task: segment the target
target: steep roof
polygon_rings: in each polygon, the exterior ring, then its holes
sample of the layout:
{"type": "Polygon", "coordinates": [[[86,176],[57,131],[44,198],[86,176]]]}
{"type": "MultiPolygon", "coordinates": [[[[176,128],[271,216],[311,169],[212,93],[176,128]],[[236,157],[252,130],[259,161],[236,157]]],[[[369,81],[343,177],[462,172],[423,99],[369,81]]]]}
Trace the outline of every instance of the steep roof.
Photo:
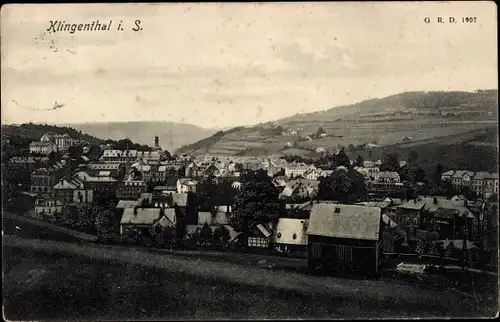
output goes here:
{"type": "Polygon", "coordinates": [[[307,234],[340,238],[368,240],[378,240],[381,221],[381,215],[380,208],[354,205],[332,204],[319,203],[313,205],[311,212],[307,234]]]}
{"type": "Polygon", "coordinates": [[[53,189],[83,189],[84,187],[84,181],[78,177],[76,176],[70,176],[72,177],[67,177],[62,179],[55,185],[54,185],[53,189]]]}
{"type": "Polygon", "coordinates": [[[160,208],[137,208],[136,213],[134,213],[134,208],[125,208],[120,222],[121,225],[126,224],[136,224],[143,225],[154,224],[160,217],[160,208]]]}

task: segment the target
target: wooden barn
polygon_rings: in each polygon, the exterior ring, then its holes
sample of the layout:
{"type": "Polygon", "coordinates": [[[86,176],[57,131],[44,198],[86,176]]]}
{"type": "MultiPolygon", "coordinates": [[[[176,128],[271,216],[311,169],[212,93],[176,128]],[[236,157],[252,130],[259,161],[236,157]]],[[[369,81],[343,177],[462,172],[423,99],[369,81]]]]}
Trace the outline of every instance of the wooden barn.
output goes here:
{"type": "Polygon", "coordinates": [[[308,267],[315,270],[318,266],[329,270],[363,274],[378,274],[383,252],[383,222],[380,208],[355,205],[331,204],[319,203],[313,205],[307,230],[308,246],[308,267]]]}

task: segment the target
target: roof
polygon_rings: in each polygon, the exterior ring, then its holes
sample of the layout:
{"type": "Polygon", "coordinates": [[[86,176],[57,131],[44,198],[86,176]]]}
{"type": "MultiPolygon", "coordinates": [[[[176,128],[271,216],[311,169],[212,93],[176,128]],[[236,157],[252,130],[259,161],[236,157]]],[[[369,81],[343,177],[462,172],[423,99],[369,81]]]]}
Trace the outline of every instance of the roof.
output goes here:
{"type": "Polygon", "coordinates": [[[125,208],[120,222],[121,225],[126,224],[149,225],[154,224],[160,217],[160,208],[137,208],[134,214],[134,208],[125,208]]]}
{"type": "Polygon", "coordinates": [[[41,142],[39,141],[35,141],[30,144],[30,147],[43,147],[54,146],[56,145],[52,142],[48,141],[41,142]]]}
{"type": "Polygon", "coordinates": [[[334,204],[319,203],[313,205],[311,212],[307,234],[340,238],[368,240],[378,240],[381,220],[381,213],[380,208],[354,205],[334,204]]]}
{"type": "Polygon", "coordinates": [[[427,203],[427,200],[421,198],[410,200],[398,206],[398,208],[405,209],[421,210],[427,203]]]}
{"type": "Polygon", "coordinates": [[[399,179],[400,177],[398,173],[396,172],[383,171],[379,173],[379,178],[386,178],[399,179]]]}
{"type": "Polygon", "coordinates": [[[73,177],[67,177],[62,179],[55,185],[54,185],[53,189],[83,189],[84,187],[84,182],[83,180],[76,176],[71,176],[73,177]]]}
{"type": "Polygon", "coordinates": [[[228,224],[228,220],[227,213],[223,212],[218,212],[213,215],[209,212],[198,212],[198,223],[199,225],[203,225],[205,223],[217,225],[223,225],[228,224]]]}
{"type": "Polygon", "coordinates": [[[180,178],[179,181],[180,184],[183,185],[197,185],[198,183],[197,181],[190,178],[180,178]]]}
{"type": "Polygon", "coordinates": [[[188,193],[172,193],[172,204],[175,205],[182,207],[185,207],[187,204],[188,197],[188,193]]]}
{"type": "Polygon", "coordinates": [[[133,208],[138,205],[138,201],[136,200],[119,200],[118,205],[117,203],[116,208],[120,209],[129,208],[133,208]]]}
{"type": "Polygon", "coordinates": [[[389,217],[389,216],[385,214],[383,215],[382,216],[382,220],[384,224],[390,228],[394,228],[398,226],[398,224],[389,217]]]}
{"type": "Polygon", "coordinates": [[[121,164],[117,163],[90,163],[86,166],[89,167],[90,169],[97,170],[118,170],[121,166],[121,164]]]}
{"type": "Polygon", "coordinates": [[[309,220],[304,219],[280,218],[274,231],[273,238],[273,242],[282,244],[307,245],[307,233],[306,233],[309,220]]]}
{"type": "Polygon", "coordinates": [[[162,225],[164,227],[171,227],[176,225],[176,218],[175,209],[173,208],[164,208],[164,215],[158,222],[158,224],[162,225]]]}
{"type": "MultiPolygon", "coordinates": [[[[110,150],[108,149],[103,151],[102,157],[123,157],[127,156],[126,150],[110,150]]],[[[137,157],[137,150],[129,150],[128,152],[128,156],[131,157],[137,157]]]]}

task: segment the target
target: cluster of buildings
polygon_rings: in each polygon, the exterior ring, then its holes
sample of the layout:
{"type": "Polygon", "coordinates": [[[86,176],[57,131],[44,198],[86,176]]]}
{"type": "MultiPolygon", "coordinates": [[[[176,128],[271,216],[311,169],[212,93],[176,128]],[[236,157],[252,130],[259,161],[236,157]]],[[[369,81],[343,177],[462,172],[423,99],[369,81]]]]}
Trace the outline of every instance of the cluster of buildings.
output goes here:
{"type": "MultiPolygon", "coordinates": [[[[363,165],[353,168],[365,177],[369,196],[367,201],[352,205],[315,201],[320,179],[331,174],[333,170],[324,170],[308,164],[261,157],[227,157],[207,155],[194,158],[184,155],[167,161],[156,137],[153,151],[119,150],[106,149],[93,161],[82,159],[76,168],[71,170],[67,162],[60,162],[47,167],[42,157],[11,160],[12,166],[28,167],[31,171],[31,193],[36,194],[35,215],[42,217],[51,216],[62,211],[64,205],[70,203],[88,209],[97,198],[113,196],[116,201],[115,210],[121,212],[120,235],[148,235],[168,227],[175,228],[178,224],[178,209],[185,214],[190,201],[190,193],[197,194],[200,182],[209,176],[214,176],[216,184],[219,179],[229,180],[233,189],[241,189],[240,177],[243,171],[264,169],[273,179],[273,184],[280,189],[280,198],[285,200],[287,212],[277,222],[261,224],[251,231],[246,241],[250,247],[272,247],[279,251],[307,254],[310,267],[320,263],[350,270],[370,270],[377,273],[383,253],[393,251],[395,237],[399,236],[406,243],[419,239],[454,240],[479,236],[485,207],[483,202],[466,200],[462,195],[451,198],[422,196],[408,201],[405,194],[397,194],[405,189],[397,173],[380,171],[381,161],[365,161],[363,165]],[[301,202],[292,201],[296,196],[301,202]]],[[[230,226],[228,219],[233,211],[233,204],[219,204],[214,211],[206,212],[197,210],[188,217],[186,231],[188,238],[206,224],[214,231],[217,227],[224,226],[229,232],[231,243],[242,242],[241,235],[230,226]]],[[[471,187],[472,191],[498,193],[498,175],[480,172],[458,171],[443,172],[443,180],[450,180],[454,185],[471,187]]],[[[70,138],[45,134],[39,141],[46,146],[56,147],[56,151],[63,151],[73,144],[70,138]]]]}
{"type": "Polygon", "coordinates": [[[462,188],[466,187],[477,193],[480,196],[487,198],[493,194],[498,194],[499,182],[499,178],[498,173],[480,172],[474,172],[466,170],[450,170],[443,173],[441,177],[442,180],[451,182],[452,185],[457,188],[462,188]]]}
{"type": "Polygon", "coordinates": [[[39,155],[49,155],[54,152],[64,152],[68,150],[72,146],[80,142],[72,138],[67,134],[46,133],[37,141],[32,142],[29,147],[30,154],[39,155]]]}

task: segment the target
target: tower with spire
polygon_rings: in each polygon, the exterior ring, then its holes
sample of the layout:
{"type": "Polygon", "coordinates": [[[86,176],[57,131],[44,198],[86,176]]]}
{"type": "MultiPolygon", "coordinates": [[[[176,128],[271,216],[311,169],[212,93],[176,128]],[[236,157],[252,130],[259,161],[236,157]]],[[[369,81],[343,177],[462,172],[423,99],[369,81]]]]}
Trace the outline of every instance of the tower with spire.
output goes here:
{"type": "Polygon", "coordinates": [[[126,168],[125,172],[127,177],[129,176],[130,172],[130,164],[129,151],[128,136],[126,139],[126,150],[125,154],[126,160],[126,168]]]}

